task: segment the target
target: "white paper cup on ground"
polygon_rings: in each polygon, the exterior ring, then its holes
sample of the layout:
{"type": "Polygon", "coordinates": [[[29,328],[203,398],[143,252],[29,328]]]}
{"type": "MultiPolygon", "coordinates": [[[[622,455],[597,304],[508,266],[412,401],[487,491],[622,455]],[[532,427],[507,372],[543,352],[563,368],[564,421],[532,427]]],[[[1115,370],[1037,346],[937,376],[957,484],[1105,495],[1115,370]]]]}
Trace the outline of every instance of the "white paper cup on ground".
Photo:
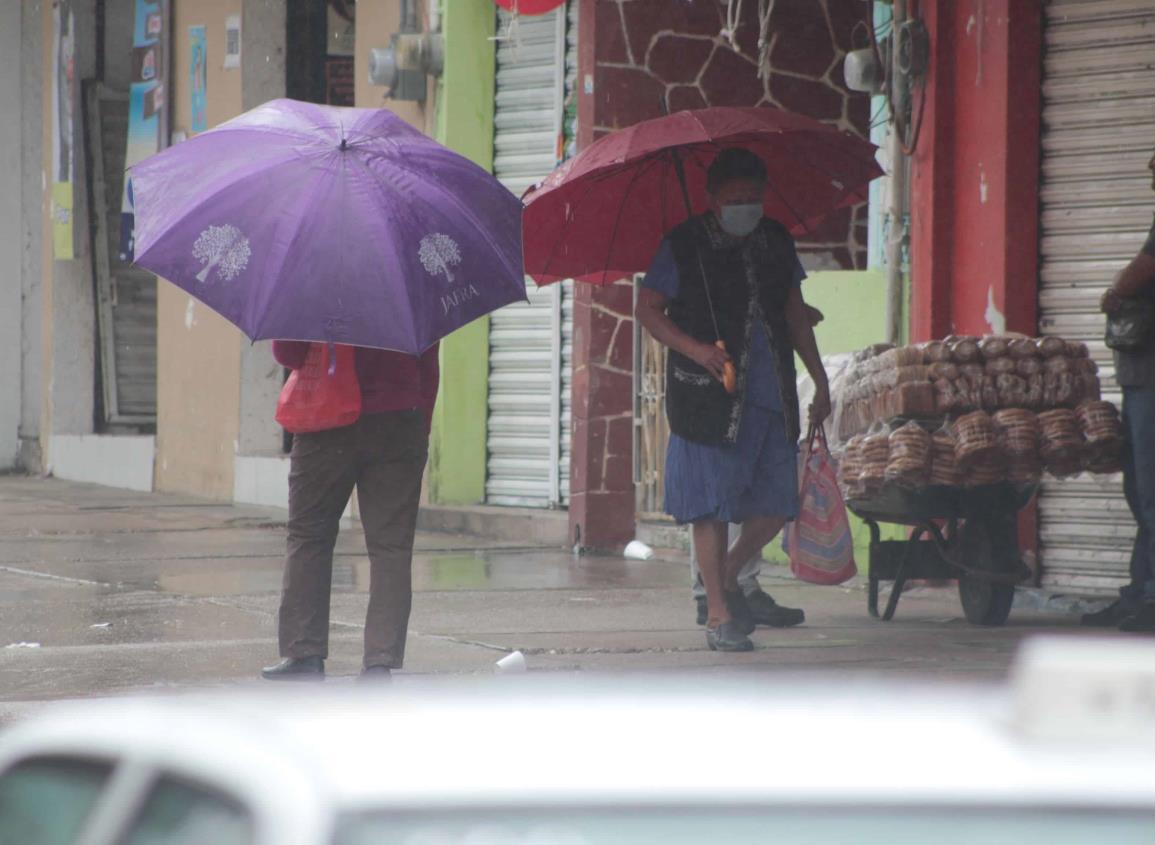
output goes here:
{"type": "Polygon", "coordinates": [[[649,560],[653,558],[654,552],[652,548],[643,542],[638,540],[632,540],[625,548],[623,554],[625,558],[636,560],[649,560]]]}
{"type": "Polygon", "coordinates": [[[498,673],[522,673],[527,671],[526,657],[520,650],[511,653],[496,662],[496,668],[498,673]]]}

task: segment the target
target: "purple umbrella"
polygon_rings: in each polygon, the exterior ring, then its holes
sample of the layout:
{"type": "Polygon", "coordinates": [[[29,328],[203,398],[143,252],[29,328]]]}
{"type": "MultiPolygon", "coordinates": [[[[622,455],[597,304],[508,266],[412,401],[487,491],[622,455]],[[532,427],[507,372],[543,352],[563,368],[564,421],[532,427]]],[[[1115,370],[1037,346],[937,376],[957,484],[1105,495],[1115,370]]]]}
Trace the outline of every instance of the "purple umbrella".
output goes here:
{"type": "Polygon", "coordinates": [[[306,340],[368,346],[419,354],[457,328],[508,303],[525,299],[520,201],[485,170],[423,135],[388,110],[329,107],[278,99],[145,160],[130,170],[136,213],[136,263],[170,281],[227,318],[252,339],[306,340]]]}

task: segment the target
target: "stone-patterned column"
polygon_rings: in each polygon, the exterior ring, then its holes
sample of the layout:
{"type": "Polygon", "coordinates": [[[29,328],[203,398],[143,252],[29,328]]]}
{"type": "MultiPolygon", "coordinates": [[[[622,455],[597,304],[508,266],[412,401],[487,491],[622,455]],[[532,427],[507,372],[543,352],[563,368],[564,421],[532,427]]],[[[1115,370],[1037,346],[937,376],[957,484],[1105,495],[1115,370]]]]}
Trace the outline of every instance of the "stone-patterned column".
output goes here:
{"type": "Polygon", "coordinates": [[[635,515],[632,445],[633,423],[633,289],[629,281],[603,287],[577,285],[574,310],[573,440],[570,515],[570,540],[587,548],[618,549],[634,537],[635,515]]]}

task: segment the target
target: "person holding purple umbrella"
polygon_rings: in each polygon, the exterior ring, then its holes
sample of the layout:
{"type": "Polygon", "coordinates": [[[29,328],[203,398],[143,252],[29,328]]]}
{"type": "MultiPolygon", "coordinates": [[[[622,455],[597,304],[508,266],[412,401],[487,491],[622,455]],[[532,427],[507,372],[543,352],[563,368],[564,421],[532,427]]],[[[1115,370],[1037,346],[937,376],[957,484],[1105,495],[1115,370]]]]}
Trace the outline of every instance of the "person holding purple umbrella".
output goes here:
{"type": "MultiPolygon", "coordinates": [[[[767,189],[767,170],[761,158],[747,150],[732,147],[720,153],[708,169],[709,210],[672,229],[661,245],[640,290],[635,316],[654,338],[669,348],[667,366],[667,414],[671,431],[665,474],[665,510],[681,524],[692,524],[694,547],[706,595],[708,647],[724,652],[751,651],[755,617],[739,582],[741,569],[798,513],[797,448],[801,424],[793,356],[798,353],[817,386],[810,412],[810,424],[820,424],[830,413],[829,387],[800,285],[805,276],[788,229],[763,215],[763,198],[767,189]],[[738,539],[727,549],[727,523],[743,525],[738,539]]],[[[765,593],[778,627],[802,623],[802,611],[779,606],[765,593]]]]}
{"type": "MultiPolygon", "coordinates": [[[[403,665],[412,598],[411,564],[423,473],[427,458],[429,429],[439,384],[438,345],[433,346],[419,357],[381,349],[355,347],[356,380],[361,392],[361,415],[352,425],[295,435],[290,458],[288,548],[278,623],[280,662],[261,671],[267,680],[322,680],[328,651],[329,618],[333,555],[341,517],[355,488],[370,561],[370,595],[365,627],[362,678],[385,679],[403,665]]],[[[273,354],[282,365],[299,371],[304,365],[312,344],[304,342],[274,341],[273,354]]]]}
{"type": "Polygon", "coordinates": [[[326,658],[333,550],[342,513],[356,488],[372,568],[363,665],[366,676],[386,677],[403,663],[411,599],[411,559],[430,420],[438,388],[438,341],[501,306],[526,299],[521,231],[523,204],[487,170],[433,140],[387,109],[341,108],[278,98],[146,159],[131,170],[137,224],[134,261],[213,309],[255,341],[271,339],[278,361],[295,370],[282,394],[276,418],[296,436],[291,455],[288,553],[279,621],[280,662],[261,673],[270,680],[323,677],[326,658]]]}

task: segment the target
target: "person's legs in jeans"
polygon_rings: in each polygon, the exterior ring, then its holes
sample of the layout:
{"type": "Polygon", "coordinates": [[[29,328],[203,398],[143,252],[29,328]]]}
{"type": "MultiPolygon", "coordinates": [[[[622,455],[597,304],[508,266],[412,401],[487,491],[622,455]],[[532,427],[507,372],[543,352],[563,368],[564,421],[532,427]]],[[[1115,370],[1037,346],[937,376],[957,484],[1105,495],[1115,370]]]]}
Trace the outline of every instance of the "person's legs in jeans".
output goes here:
{"type": "Polygon", "coordinates": [[[338,535],[340,520],[351,495],[356,477],[356,454],[353,426],[329,431],[297,435],[294,439],[290,461],[288,539],[288,549],[278,621],[280,656],[290,658],[327,657],[333,549],[338,535]]]}
{"type": "Polygon", "coordinates": [[[364,418],[360,433],[361,469],[357,484],[359,505],[370,561],[370,599],[366,619],[364,642],[364,668],[377,666],[395,669],[403,665],[412,599],[412,556],[423,474],[427,457],[428,437],[424,415],[416,411],[379,414],[364,418]]]}
{"type": "Polygon", "coordinates": [[[1151,447],[1144,444],[1144,426],[1152,423],[1144,409],[1144,393],[1151,393],[1152,389],[1124,387],[1123,422],[1125,439],[1123,457],[1124,493],[1137,527],[1137,533],[1132,548],[1129,568],[1130,580],[1121,590],[1119,598],[1105,607],[1082,615],[1081,624],[1091,627],[1116,627],[1140,609],[1152,565],[1152,531],[1143,515],[1144,507],[1140,486],[1141,468],[1150,458],[1144,459],[1144,454],[1151,452],[1151,447]]]}
{"type": "Polygon", "coordinates": [[[1155,388],[1143,387],[1124,387],[1124,418],[1127,440],[1127,456],[1125,475],[1128,501],[1139,529],[1131,561],[1131,583],[1128,590],[1137,600],[1155,604],[1155,436],[1155,388]]]}

